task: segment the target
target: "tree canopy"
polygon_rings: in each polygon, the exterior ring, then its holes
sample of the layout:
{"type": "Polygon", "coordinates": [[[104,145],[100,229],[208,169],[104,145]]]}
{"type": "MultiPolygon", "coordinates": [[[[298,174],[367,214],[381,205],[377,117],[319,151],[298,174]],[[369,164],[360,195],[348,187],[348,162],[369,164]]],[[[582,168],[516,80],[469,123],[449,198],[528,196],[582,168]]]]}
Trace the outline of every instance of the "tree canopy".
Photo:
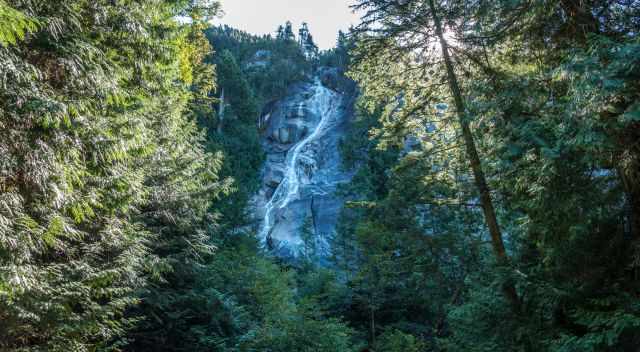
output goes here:
{"type": "Polygon", "coordinates": [[[352,5],[362,16],[360,24],[337,34],[336,48],[320,51],[306,22],[296,31],[289,20],[270,35],[255,35],[229,27],[212,25],[223,9],[216,0],[137,0],[100,1],[0,0],[0,351],[305,351],[314,352],[472,351],[636,352],[640,339],[640,4],[626,0],[465,1],[461,0],[354,0],[352,5]],[[260,243],[254,202],[264,176],[266,129],[261,114],[315,78],[342,94],[345,120],[337,157],[352,178],[335,195],[344,201],[326,257],[318,249],[317,224],[304,218],[299,257],[283,258],[260,243]]]}

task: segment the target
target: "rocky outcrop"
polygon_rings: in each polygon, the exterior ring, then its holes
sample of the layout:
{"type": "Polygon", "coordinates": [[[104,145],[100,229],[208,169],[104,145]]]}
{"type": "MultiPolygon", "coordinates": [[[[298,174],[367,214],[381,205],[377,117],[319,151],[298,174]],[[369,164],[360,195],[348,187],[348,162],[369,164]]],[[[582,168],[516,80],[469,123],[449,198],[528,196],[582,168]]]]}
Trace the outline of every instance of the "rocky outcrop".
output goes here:
{"type": "Polygon", "coordinates": [[[356,88],[356,84],[351,79],[347,78],[342,70],[338,68],[334,67],[322,67],[318,69],[317,74],[323,85],[333,90],[341,93],[346,96],[352,96],[356,88]]]}
{"type": "Polygon", "coordinates": [[[275,168],[275,164],[274,167],[269,168],[268,172],[265,174],[263,178],[265,186],[274,189],[281,183],[284,177],[284,174],[283,170],[275,168]]]}
{"type": "Polygon", "coordinates": [[[342,76],[340,73],[338,68],[332,67],[319,68],[318,75],[323,85],[333,90],[338,91],[340,82],[342,76]]]}
{"type": "Polygon", "coordinates": [[[266,68],[271,64],[272,52],[268,50],[258,50],[247,62],[244,67],[245,69],[262,68],[266,68]]]}
{"type": "Polygon", "coordinates": [[[308,127],[304,125],[292,124],[285,124],[285,125],[276,129],[272,131],[270,138],[271,140],[280,144],[290,144],[300,140],[307,135],[308,127]]]}
{"type": "Polygon", "coordinates": [[[273,251],[279,256],[296,256],[302,244],[301,232],[303,224],[308,217],[312,220],[315,239],[319,252],[329,254],[328,240],[334,233],[337,219],[344,202],[336,193],[338,186],[351,180],[351,173],[342,169],[338,145],[350,120],[352,100],[333,90],[334,86],[326,77],[329,70],[321,68],[315,83],[308,82],[298,84],[290,88],[285,98],[268,104],[263,111],[260,121],[263,133],[262,143],[267,155],[262,178],[262,185],[254,200],[256,217],[262,222],[258,230],[265,244],[277,250],[273,251]]]}

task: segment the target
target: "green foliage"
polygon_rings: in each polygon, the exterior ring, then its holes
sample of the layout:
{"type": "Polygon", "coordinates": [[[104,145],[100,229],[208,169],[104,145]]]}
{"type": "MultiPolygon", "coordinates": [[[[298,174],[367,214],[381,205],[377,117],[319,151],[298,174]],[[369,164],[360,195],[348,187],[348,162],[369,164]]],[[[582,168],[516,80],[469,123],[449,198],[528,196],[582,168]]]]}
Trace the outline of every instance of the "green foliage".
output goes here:
{"type": "MultiPolygon", "coordinates": [[[[347,34],[340,32],[336,48],[320,54],[306,25],[300,29],[297,40],[290,22],[279,28],[275,37],[253,35],[227,27],[206,28],[220,8],[216,1],[0,1],[0,351],[363,351],[635,351],[640,344],[640,187],[640,134],[638,7],[622,1],[467,2],[358,0],[355,7],[365,13],[362,24],[347,34]],[[344,168],[354,170],[354,179],[339,192],[348,202],[340,217],[329,263],[319,264],[312,217],[304,221],[302,261],[287,264],[264,253],[251,232],[250,200],[257,190],[264,156],[260,144],[259,107],[283,96],[291,84],[308,78],[317,64],[345,71],[360,84],[356,116],[340,146],[344,168]],[[479,203],[480,188],[469,169],[470,155],[459,131],[468,122],[506,244],[508,263],[497,263],[479,203]],[[451,66],[443,65],[441,41],[450,41],[451,66]],[[446,28],[443,38],[436,38],[436,13],[446,28]],[[516,288],[517,306],[503,294],[509,287],[516,288]],[[452,74],[458,78],[459,93],[449,88],[452,74]],[[464,105],[462,121],[453,107],[464,105]]],[[[356,88],[345,78],[337,89],[356,96],[356,88]]]]}
{"type": "MultiPolygon", "coordinates": [[[[251,215],[247,213],[247,203],[258,189],[260,168],[264,159],[257,123],[259,116],[259,107],[273,100],[283,96],[291,84],[306,79],[312,65],[295,40],[286,40],[265,36],[259,37],[225,26],[206,29],[207,38],[218,51],[210,60],[217,67],[217,102],[214,106],[218,114],[207,112],[199,113],[199,122],[208,130],[207,141],[209,150],[222,150],[226,158],[220,175],[232,177],[235,181],[235,192],[220,203],[218,207],[222,215],[221,226],[217,232],[225,236],[229,233],[237,233],[251,223],[251,215]],[[224,104],[224,113],[221,117],[221,104],[224,104]]],[[[293,30],[289,28],[294,39],[293,30]]]]}
{"type": "Polygon", "coordinates": [[[316,242],[317,237],[315,234],[315,230],[312,216],[308,216],[303,223],[301,234],[301,238],[303,243],[302,248],[302,252],[301,254],[304,259],[313,262],[317,257],[318,245],[316,242]]]}
{"type": "Polygon", "coordinates": [[[402,332],[398,330],[388,330],[381,335],[377,343],[376,350],[388,352],[420,352],[425,350],[425,345],[413,336],[402,332]]]}
{"type": "MultiPolygon", "coordinates": [[[[357,199],[345,215],[337,241],[354,243],[350,251],[362,259],[350,264],[336,265],[361,280],[353,284],[354,293],[361,289],[375,313],[377,328],[401,326],[404,333],[410,316],[385,317],[385,284],[403,282],[400,271],[418,264],[424,278],[438,278],[434,285],[418,290],[434,301],[436,308],[415,305],[416,298],[392,306],[397,312],[408,306],[425,315],[428,334],[415,337],[437,343],[438,350],[501,351],[614,351],[633,351],[640,337],[635,326],[639,315],[630,297],[637,294],[636,248],[638,239],[638,125],[635,117],[638,101],[636,31],[637,9],[618,2],[590,1],[574,4],[558,0],[528,5],[518,1],[505,4],[463,2],[411,1],[394,3],[362,0],[355,5],[367,15],[355,32],[357,39],[350,75],[359,82],[362,92],[358,106],[363,113],[375,115],[379,122],[368,127],[372,143],[383,150],[401,149],[399,157],[377,165],[373,162],[380,153],[367,150],[354,137],[342,146],[345,161],[359,169],[350,188],[357,199]],[[433,9],[446,25],[448,39],[467,115],[496,206],[511,262],[507,267],[496,267],[478,206],[478,195],[468,168],[468,161],[449,88],[440,83],[448,78],[434,34],[433,9]],[[501,295],[506,283],[516,286],[521,306],[514,311],[501,295]],[[398,260],[384,260],[395,251],[408,265],[394,266],[398,260]],[[402,238],[412,232],[420,234],[403,243],[402,238]],[[420,236],[427,237],[426,245],[420,244],[420,236]]],[[[346,315],[346,319],[363,331],[371,330],[371,315],[346,315]]],[[[413,291],[409,284],[395,289],[391,299],[413,291]]]]}
{"type": "MultiPolygon", "coordinates": [[[[247,50],[261,50],[263,45],[276,51],[276,60],[300,59],[300,49],[288,44],[266,38],[254,44],[255,37],[227,28],[223,31],[212,28],[207,32],[219,51],[209,59],[216,67],[217,90],[211,110],[201,109],[195,111],[201,126],[206,129],[206,146],[209,151],[222,150],[225,155],[224,162],[215,164],[221,177],[233,177],[235,191],[215,204],[216,215],[215,226],[207,226],[207,234],[215,238],[215,249],[206,246],[189,249],[193,241],[183,241],[183,236],[174,236],[171,241],[153,243],[152,248],[168,260],[154,263],[160,272],[150,286],[143,291],[143,303],[131,310],[130,315],[144,317],[129,335],[129,350],[188,351],[255,351],[259,350],[350,351],[352,345],[350,329],[338,319],[324,314],[316,305],[309,303],[318,291],[307,287],[316,287],[314,277],[310,274],[306,280],[299,280],[295,271],[279,265],[262,253],[257,242],[247,230],[252,223],[251,216],[247,211],[249,201],[259,186],[259,172],[264,158],[257,124],[258,102],[264,102],[282,93],[262,89],[262,82],[255,80],[256,71],[249,67],[241,54],[247,50]],[[183,255],[189,253],[198,256],[194,257],[183,255]]],[[[178,218],[181,231],[187,232],[199,229],[206,225],[191,218],[178,218]]],[[[287,85],[302,76],[292,76],[281,84],[287,85]]],[[[333,280],[333,276],[323,276],[325,283],[333,280]]],[[[307,65],[305,58],[300,64],[307,65]]]]}
{"type": "Polygon", "coordinates": [[[217,55],[215,60],[218,78],[218,86],[220,90],[225,89],[227,99],[227,103],[235,117],[241,119],[248,125],[255,124],[257,117],[258,109],[253,91],[241,70],[233,54],[228,50],[224,50],[221,54],[217,55]]]}
{"type": "Polygon", "coordinates": [[[221,51],[229,50],[242,70],[254,93],[260,105],[283,96],[291,84],[308,78],[312,68],[312,62],[305,55],[300,45],[296,42],[292,29],[290,39],[286,40],[264,36],[260,37],[225,26],[226,27],[213,27],[207,30],[207,36],[214,47],[221,51]]]}
{"type": "Polygon", "coordinates": [[[226,125],[223,134],[217,134],[214,129],[209,129],[207,145],[210,150],[223,150],[225,154],[225,161],[220,172],[225,176],[234,178],[234,192],[218,202],[216,209],[221,213],[220,226],[215,232],[222,234],[235,232],[251,223],[251,215],[247,213],[247,204],[259,187],[259,174],[264,158],[260,143],[259,135],[255,124],[245,124],[238,119],[226,125]]]}
{"type": "Polygon", "coordinates": [[[335,67],[345,71],[350,66],[350,56],[349,52],[354,48],[354,40],[348,37],[348,35],[342,31],[339,31],[335,48],[330,49],[322,52],[319,58],[319,66],[335,67]]]}
{"type": "Polygon", "coordinates": [[[207,214],[211,202],[228,189],[228,183],[217,176],[222,156],[204,151],[202,136],[191,116],[199,107],[199,97],[210,87],[205,76],[211,76],[212,69],[201,62],[205,54],[190,45],[196,40],[198,20],[189,25],[179,25],[173,17],[193,13],[195,2],[130,1],[90,4],[84,1],[13,1],[0,4],[2,46],[0,53],[2,85],[0,104],[0,255],[0,349],[11,351],[76,351],[121,350],[128,342],[126,335],[138,321],[150,318],[130,311],[143,300],[162,290],[154,281],[172,282],[172,274],[195,270],[202,255],[212,250],[204,232],[212,220],[207,214]]]}
{"type": "Polygon", "coordinates": [[[282,319],[267,319],[259,329],[244,343],[240,344],[239,351],[255,351],[268,350],[282,352],[293,351],[318,352],[343,351],[355,351],[350,341],[350,329],[337,319],[331,318],[316,317],[313,310],[305,311],[287,315],[282,319]]]}
{"type": "Polygon", "coordinates": [[[23,40],[26,34],[35,32],[38,28],[39,23],[36,19],[27,16],[22,12],[10,6],[4,1],[0,1],[0,46],[5,47],[9,45],[15,45],[19,41],[23,40]]]}
{"type": "Polygon", "coordinates": [[[302,49],[303,52],[306,57],[311,59],[315,59],[318,55],[319,50],[313,39],[313,37],[309,30],[307,22],[303,22],[300,28],[298,34],[298,43],[302,49]]]}

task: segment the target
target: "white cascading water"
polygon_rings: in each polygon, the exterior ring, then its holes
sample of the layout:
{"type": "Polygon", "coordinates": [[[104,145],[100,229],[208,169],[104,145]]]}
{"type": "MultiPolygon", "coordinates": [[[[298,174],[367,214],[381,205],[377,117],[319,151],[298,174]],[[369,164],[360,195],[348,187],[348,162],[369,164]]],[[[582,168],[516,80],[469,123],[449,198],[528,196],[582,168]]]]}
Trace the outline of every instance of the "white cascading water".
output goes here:
{"type": "MultiPolygon", "coordinates": [[[[309,110],[313,113],[321,117],[320,121],[313,131],[290,149],[287,154],[285,163],[286,167],[283,179],[277,187],[271,198],[265,206],[265,211],[259,238],[264,241],[269,237],[276,223],[275,212],[286,207],[293,201],[299,199],[300,184],[303,182],[302,178],[305,174],[305,165],[314,164],[313,155],[305,155],[306,152],[312,152],[310,144],[322,136],[327,129],[331,127],[339,115],[339,105],[340,99],[335,96],[338,94],[324,87],[318,78],[316,80],[313,89],[314,93],[310,98],[308,102],[309,110]]],[[[299,111],[302,112],[304,105],[302,102],[298,107],[299,111]]]]}

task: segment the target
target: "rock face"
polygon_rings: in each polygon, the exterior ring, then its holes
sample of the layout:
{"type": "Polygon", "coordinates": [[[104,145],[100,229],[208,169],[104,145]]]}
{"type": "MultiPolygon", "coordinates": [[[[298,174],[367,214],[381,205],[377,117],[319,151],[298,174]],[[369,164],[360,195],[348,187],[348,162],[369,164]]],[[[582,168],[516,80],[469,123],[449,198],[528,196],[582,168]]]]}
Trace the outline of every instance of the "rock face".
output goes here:
{"type": "Polygon", "coordinates": [[[337,91],[343,94],[349,95],[354,91],[355,87],[355,83],[351,80],[346,77],[345,76],[343,71],[337,68],[333,67],[322,67],[318,69],[317,74],[323,85],[335,91],[337,91]]]}
{"type": "Polygon", "coordinates": [[[280,256],[298,256],[304,243],[301,234],[306,219],[311,225],[314,244],[318,253],[325,256],[331,252],[327,242],[334,232],[338,216],[344,202],[336,193],[337,185],[350,181],[352,174],[342,169],[338,145],[344,134],[351,115],[350,102],[344,95],[324,85],[320,74],[313,83],[301,83],[291,87],[286,97],[280,101],[268,103],[259,122],[263,129],[263,146],[267,154],[267,159],[263,171],[262,186],[254,200],[256,217],[260,220],[259,235],[266,245],[272,248],[280,256]]]}
{"type": "Polygon", "coordinates": [[[270,63],[272,56],[272,52],[268,50],[258,50],[250,60],[245,64],[245,69],[258,68],[263,68],[267,67],[270,63]]]}

